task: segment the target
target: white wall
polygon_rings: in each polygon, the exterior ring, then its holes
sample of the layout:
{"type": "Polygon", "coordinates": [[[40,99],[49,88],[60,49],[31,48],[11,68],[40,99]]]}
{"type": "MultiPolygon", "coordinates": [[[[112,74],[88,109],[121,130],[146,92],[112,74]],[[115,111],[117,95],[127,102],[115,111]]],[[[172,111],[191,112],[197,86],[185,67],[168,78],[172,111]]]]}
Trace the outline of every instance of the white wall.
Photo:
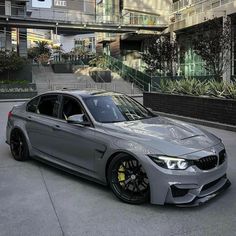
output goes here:
{"type": "Polygon", "coordinates": [[[66,52],[70,52],[74,47],[74,41],[80,39],[82,39],[90,37],[95,37],[95,34],[80,34],[82,35],[66,36],[61,35],[60,38],[60,42],[62,45],[62,49],[66,52]]]}

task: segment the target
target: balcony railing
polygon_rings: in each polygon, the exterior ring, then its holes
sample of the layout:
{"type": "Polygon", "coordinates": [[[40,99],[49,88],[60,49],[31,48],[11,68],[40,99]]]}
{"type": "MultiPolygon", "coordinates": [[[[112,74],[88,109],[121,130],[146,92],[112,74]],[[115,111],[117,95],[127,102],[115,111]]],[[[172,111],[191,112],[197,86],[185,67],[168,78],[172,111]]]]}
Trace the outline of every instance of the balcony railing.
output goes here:
{"type": "Polygon", "coordinates": [[[200,13],[204,11],[210,10],[224,5],[228,3],[235,1],[233,0],[180,0],[172,4],[172,12],[174,13],[178,12],[187,8],[191,8],[192,7],[196,9],[196,13],[200,13]]]}
{"type": "MultiPolygon", "coordinates": [[[[117,24],[124,25],[129,26],[127,25],[148,26],[157,26],[162,25],[159,19],[160,18],[156,16],[134,15],[130,14],[125,16],[115,15],[104,15],[93,13],[87,13],[81,12],[74,10],[70,10],[38,8],[27,8],[25,6],[11,5],[11,17],[18,17],[26,19],[51,20],[58,22],[67,22],[77,24],[81,23],[84,24],[89,23],[102,24],[106,23],[107,24],[117,24]]],[[[0,8],[1,16],[4,11],[5,13],[5,5],[0,3],[0,8]]]]}

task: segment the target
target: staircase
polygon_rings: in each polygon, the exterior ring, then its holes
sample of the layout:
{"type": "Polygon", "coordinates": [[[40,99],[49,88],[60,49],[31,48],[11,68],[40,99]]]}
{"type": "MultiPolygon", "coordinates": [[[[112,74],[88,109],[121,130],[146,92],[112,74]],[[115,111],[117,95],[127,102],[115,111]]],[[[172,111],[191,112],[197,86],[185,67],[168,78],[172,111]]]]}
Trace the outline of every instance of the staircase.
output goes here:
{"type": "Polygon", "coordinates": [[[91,69],[87,67],[81,68],[81,67],[76,70],[73,74],[67,73],[54,73],[50,66],[34,65],[32,69],[32,73],[33,81],[36,85],[38,93],[42,93],[47,91],[56,90],[60,90],[64,88],[71,89],[78,89],[82,90],[91,89],[100,89],[109,91],[113,91],[128,94],[142,94],[142,90],[133,83],[123,80],[120,75],[114,72],[112,74],[112,83],[98,83],[94,82],[92,78],[89,75],[89,69],[91,69]]]}

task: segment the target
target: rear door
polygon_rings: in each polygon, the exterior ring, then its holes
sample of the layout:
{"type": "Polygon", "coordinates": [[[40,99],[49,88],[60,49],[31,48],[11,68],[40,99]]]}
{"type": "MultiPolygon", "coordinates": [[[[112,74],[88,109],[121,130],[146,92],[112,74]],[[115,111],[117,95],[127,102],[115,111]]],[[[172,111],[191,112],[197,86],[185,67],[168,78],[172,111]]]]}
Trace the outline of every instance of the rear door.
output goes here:
{"type": "Polygon", "coordinates": [[[57,144],[55,142],[55,130],[58,129],[58,119],[60,99],[60,95],[54,94],[47,95],[43,95],[39,97],[37,101],[32,100],[27,106],[27,121],[26,128],[32,147],[38,151],[48,155],[52,155],[52,150],[56,148],[57,144]]]}

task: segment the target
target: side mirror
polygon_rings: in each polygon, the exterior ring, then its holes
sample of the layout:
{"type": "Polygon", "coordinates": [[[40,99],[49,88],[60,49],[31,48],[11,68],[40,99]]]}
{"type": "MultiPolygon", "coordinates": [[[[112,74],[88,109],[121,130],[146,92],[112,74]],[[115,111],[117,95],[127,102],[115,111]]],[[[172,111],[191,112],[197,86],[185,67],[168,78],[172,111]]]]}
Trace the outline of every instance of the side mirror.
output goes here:
{"type": "Polygon", "coordinates": [[[73,115],[68,117],[67,122],[73,124],[77,124],[85,126],[89,126],[90,124],[90,122],[89,121],[85,121],[85,115],[83,114],[76,114],[78,115],[73,115]]]}

